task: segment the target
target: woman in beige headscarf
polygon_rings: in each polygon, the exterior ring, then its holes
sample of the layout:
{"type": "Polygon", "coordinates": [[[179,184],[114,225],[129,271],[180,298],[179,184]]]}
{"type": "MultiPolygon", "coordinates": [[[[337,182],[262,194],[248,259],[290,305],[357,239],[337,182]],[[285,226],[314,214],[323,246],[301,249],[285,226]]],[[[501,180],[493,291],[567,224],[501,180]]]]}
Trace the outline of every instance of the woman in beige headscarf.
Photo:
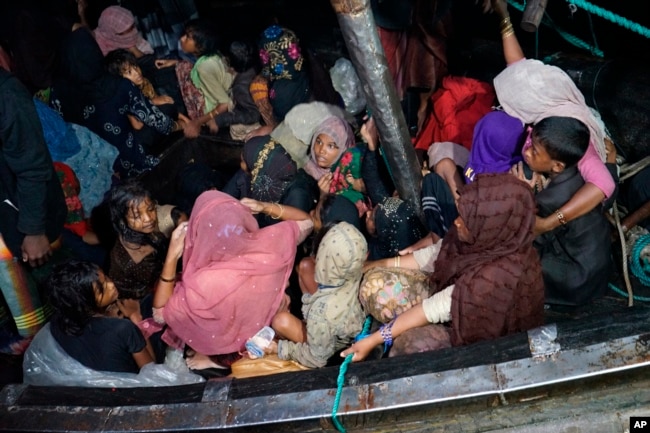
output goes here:
{"type": "Polygon", "coordinates": [[[315,279],[319,286],[315,292],[302,294],[304,322],[287,312],[280,312],[273,318],[272,326],[281,339],[267,348],[268,353],[278,353],[279,358],[296,361],[305,366],[313,368],[325,366],[328,359],[338,351],[348,346],[361,331],[365,316],[358,298],[363,264],[367,255],[367,244],[363,235],[352,224],[341,222],[331,228],[323,237],[318,248],[315,265],[315,279]]]}

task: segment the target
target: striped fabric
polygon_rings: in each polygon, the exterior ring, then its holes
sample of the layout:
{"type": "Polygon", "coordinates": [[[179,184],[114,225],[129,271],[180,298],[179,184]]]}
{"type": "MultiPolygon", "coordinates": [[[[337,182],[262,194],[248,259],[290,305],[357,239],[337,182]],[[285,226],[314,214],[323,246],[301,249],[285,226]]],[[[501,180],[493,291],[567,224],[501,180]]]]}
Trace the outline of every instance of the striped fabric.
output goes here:
{"type": "Polygon", "coordinates": [[[19,262],[19,259],[13,256],[7,247],[1,235],[0,236],[0,289],[12,316],[14,320],[19,333],[23,337],[31,337],[41,328],[46,321],[47,317],[46,313],[40,301],[36,283],[26,270],[23,264],[19,262]]]}

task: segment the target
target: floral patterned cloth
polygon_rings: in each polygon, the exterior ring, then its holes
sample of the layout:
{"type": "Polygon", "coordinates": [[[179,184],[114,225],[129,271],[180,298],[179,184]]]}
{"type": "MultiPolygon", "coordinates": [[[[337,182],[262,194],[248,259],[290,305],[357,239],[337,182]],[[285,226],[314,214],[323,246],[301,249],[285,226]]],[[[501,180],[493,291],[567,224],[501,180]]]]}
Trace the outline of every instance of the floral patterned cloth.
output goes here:
{"type": "Polygon", "coordinates": [[[299,40],[293,31],[273,24],[263,32],[259,45],[259,54],[262,65],[262,75],[269,80],[269,99],[273,108],[273,114],[277,121],[283,120],[288,111],[297,104],[307,102],[310,96],[310,89],[308,76],[303,68],[304,64],[304,58],[300,50],[299,40]]]}
{"type": "Polygon", "coordinates": [[[388,323],[399,315],[430,296],[430,292],[427,275],[422,271],[399,268],[390,268],[378,267],[367,272],[362,280],[359,294],[359,298],[365,312],[369,314],[382,323],[388,323]]]}

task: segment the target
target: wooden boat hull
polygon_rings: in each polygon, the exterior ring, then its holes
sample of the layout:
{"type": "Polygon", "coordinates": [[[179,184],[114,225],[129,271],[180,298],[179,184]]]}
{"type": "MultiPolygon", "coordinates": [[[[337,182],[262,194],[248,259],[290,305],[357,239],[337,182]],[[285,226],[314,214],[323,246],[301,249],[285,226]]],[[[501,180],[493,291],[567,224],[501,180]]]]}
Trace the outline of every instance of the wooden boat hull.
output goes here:
{"type": "MultiPolygon", "coordinates": [[[[650,306],[626,308],[621,305],[617,311],[545,325],[542,340],[528,332],[463,347],[352,364],[348,367],[338,410],[339,419],[348,431],[420,432],[521,431],[531,432],[570,431],[580,432],[625,431],[631,416],[650,416],[650,306]]],[[[339,367],[326,368],[246,379],[220,378],[201,384],[176,387],[122,389],[56,388],[8,384],[0,395],[0,431],[116,431],[168,432],[173,431],[335,431],[331,415],[337,387],[339,367]]]]}

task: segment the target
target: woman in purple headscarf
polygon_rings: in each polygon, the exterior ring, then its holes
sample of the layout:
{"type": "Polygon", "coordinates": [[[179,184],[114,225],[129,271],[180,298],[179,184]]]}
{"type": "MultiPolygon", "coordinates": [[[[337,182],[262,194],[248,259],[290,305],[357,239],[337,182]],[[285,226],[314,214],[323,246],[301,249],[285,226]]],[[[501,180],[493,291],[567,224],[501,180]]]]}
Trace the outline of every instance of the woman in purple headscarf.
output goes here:
{"type": "Polygon", "coordinates": [[[481,118],[475,126],[472,145],[468,162],[464,169],[465,181],[468,183],[472,182],[477,174],[486,173],[501,173],[508,172],[513,165],[522,160],[521,153],[524,126],[520,120],[502,111],[492,111],[481,118]]]}

